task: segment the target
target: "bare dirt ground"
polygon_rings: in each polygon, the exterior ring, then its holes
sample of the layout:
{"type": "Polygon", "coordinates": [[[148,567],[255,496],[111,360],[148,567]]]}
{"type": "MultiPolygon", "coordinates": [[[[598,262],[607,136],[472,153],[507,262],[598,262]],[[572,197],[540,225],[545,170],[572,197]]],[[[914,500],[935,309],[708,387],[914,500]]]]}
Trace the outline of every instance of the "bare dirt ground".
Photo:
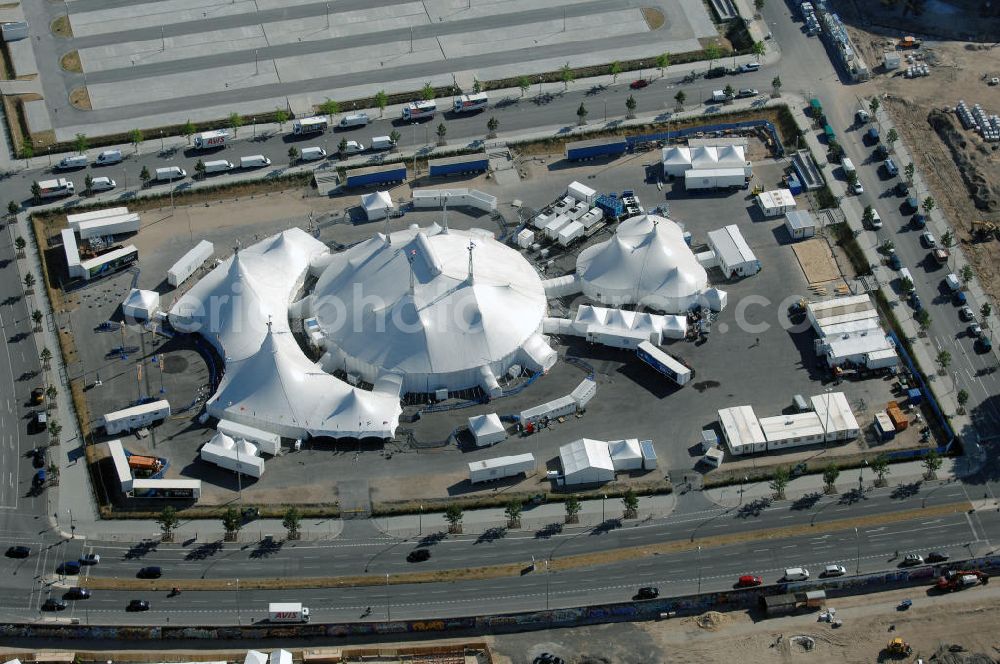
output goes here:
{"type": "MultiPolygon", "coordinates": [[[[972,242],[971,221],[978,220],[1000,223],[1000,143],[985,143],[976,132],[963,129],[956,115],[949,111],[944,115],[956,128],[960,139],[948,146],[928,120],[934,109],[952,109],[963,99],[970,107],[979,102],[988,113],[1000,113],[1000,88],[988,85],[988,78],[1000,75],[1000,47],[966,42],[935,42],[916,50],[901,52],[931,65],[931,75],[909,80],[896,72],[878,73],[858,93],[867,96],[884,93],[882,98],[933,197],[953,228],[966,256],[972,263],[984,289],[995,299],[1000,295],[1000,241],[993,239],[981,242],[972,242]],[[994,201],[990,209],[978,209],[963,178],[963,169],[967,179],[980,180],[980,195],[994,201]],[[956,155],[964,164],[956,164],[956,155]]],[[[883,51],[891,48],[892,38],[851,28],[852,35],[869,62],[881,63],[883,51]]]]}

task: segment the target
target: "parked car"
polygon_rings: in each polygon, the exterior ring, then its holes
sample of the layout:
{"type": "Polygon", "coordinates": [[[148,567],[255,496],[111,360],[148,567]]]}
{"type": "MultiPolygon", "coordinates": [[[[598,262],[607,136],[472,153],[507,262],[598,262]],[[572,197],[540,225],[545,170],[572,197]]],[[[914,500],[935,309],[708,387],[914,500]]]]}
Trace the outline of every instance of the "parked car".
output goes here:
{"type": "Polygon", "coordinates": [[[96,565],[100,563],[101,558],[99,554],[95,553],[90,553],[84,555],[79,559],[81,564],[86,565],[96,565]]]}
{"type": "Polygon", "coordinates": [[[973,323],[967,327],[967,331],[970,337],[977,338],[982,337],[982,331],[981,326],[977,323],[973,323]]]}
{"type": "Polygon", "coordinates": [[[853,194],[858,195],[864,193],[864,188],[860,180],[855,182],[852,188],[853,194]]]}
{"type": "Polygon", "coordinates": [[[77,575],[80,573],[81,567],[79,562],[75,560],[71,561],[67,561],[60,564],[57,568],[57,573],[64,575],[77,575]]]}
{"type": "Polygon", "coordinates": [[[738,579],[736,586],[742,588],[762,585],[763,581],[760,576],[750,575],[741,575],[738,579]]]}
{"type": "Polygon", "coordinates": [[[67,599],[79,600],[88,599],[91,597],[91,593],[88,589],[81,587],[70,587],[63,596],[67,599]]]}
{"type": "Polygon", "coordinates": [[[31,405],[39,405],[43,403],[45,399],[45,393],[43,387],[37,387],[32,389],[31,394],[31,405]]]}
{"type": "Polygon", "coordinates": [[[61,611],[66,609],[68,605],[65,601],[53,598],[47,598],[41,607],[41,611],[61,611]]]}
{"type": "Polygon", "coordinates": [[[912,566],[916,566],[924,564],[924,560],[922,556],[918,554],[912,553],[906,555],[900,564],[900,566],[907,567],[912,566]]]}
{"type": "Polygon", "coordinates": [[[929,231],[925,231],[922,232],[920,237],[922,242],[925,247],[930,249],[936,247],[936,240],[933,234],[929,231]]]}
{"type": "Polygon", "coordinates": [[[147,567],[144,567],[139,570],[137,574],[137,578],[148,579],[156,579],[162,577],[162,569],[157,566],[151,566],[147,567]]]}
{"type": "Polygon", "coordinates": [[[10,546],[6,551],[6,556],[10,558],[26,558],[30,556],[30,548],[26,546],[10,546]]]}
{"type": "Polygon", "coordinates": [[[430,550],[425,548],[418,548],[420,549],[415,549],[409,552],[407,556],[407,561],[411,563],[422,562],[427,561],[431,556],[430,550]]]}
{"type": "Polygon", "coordinates": [[[659,596],[659,592],[658,588],[654,587],[640,587],[637,592],[635,596],[636,599],[643,600],[655,599],[659,596]]]}
{"type": "Polygon", "coordinates": [[[727,72],[724,67],[713,67],[706,72],[704,78],[709,79],[720,78],[725,76],[727,72]]]}
{"type": "Polygon", "coordinates": [[[928,553],[925,558],[925,562],[932,563],[944,562],[950,559],[950,554],[934,551],[928,553]]]}
{"type": "Polygon", "coordinates": [[[761,64],[757,62],[753,62],[744,64],[740,67],[740,71],[745,73],[748,72],[752,72],[757,71],[761,68],[761,64]]]}
{"type": "Polygon", "coordinates": [[[846,568],[841,565],[833,564],[825,566],[824,570],[821,574],[821,577],[827,578],[832,577],[837,577],[842,576],[846,574],[846,568]]]}
{"type": "Polygon", "coordinates": [[[738,90],[736,97],[739,98],[747,98],[754,97],[758,95],[758,90],[751,88],[742,88],[738,90]]]}
{"type": "Polygon", "coordinates": [[[968,322],[974,320],[974,314],[972,310],[969,306],[963,306],[958,310],[958,314],[961,321],[968,322]]]}
{"type": "Polygon", "coordinates": [[[46,466],[47,456],[46,449],[43,447],[35,447],[31,453],[33,467],[37,469],[43,468],[46,466]]]}
{"type": "Polygon", "coordinates": [[[646,87],[649,85],[649,81],[645,79],[638,79],[630,82],[630,89],[641,89],[646,87]]]}
{"type": "Polygon", "coordinates": [[[883,223],[877,210],[873,209],[872,213],[871,224],[872,228],[877,230],[882,228],[883,223]]]}
{"type": "Polygon", "coordinates": [[[146,611],[150,609],[150,603],[146,600],[134,599],[129,601],[126,610],[130,612],[137,612],[146,611]]]}

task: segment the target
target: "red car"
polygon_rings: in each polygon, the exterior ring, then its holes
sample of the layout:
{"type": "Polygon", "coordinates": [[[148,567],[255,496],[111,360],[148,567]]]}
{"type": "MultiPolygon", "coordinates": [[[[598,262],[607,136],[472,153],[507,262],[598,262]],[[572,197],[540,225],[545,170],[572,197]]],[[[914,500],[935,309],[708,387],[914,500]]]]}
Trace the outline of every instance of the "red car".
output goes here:
{"type": "Polygon", "coordinates": [[[762,585],[762,581],[761,577],[752,575],[744,575],[740,576],[736,584],[737,587],[753,587],[757,586],[762,585]]]}
{"type": "Polygon", "coordinates": [[[641,89],[646,87],[649,85],[649,81],[645,79],[638,79],[631,82],[630,87],[632,89],[641,89]]]}

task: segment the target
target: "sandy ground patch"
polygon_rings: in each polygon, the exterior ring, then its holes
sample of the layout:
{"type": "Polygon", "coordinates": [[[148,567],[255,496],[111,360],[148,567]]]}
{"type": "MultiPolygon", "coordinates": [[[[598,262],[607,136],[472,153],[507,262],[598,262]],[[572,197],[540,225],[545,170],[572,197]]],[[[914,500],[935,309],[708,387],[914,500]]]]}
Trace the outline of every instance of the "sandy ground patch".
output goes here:
{"type": "Polygon", "coordinates": [[[798,262],[804,273],[807,280],[810,284],[825,283],[840,277],[840,272],[826,241],[817,237],[803,242],[796,243],[792,247],[798,262]]]}

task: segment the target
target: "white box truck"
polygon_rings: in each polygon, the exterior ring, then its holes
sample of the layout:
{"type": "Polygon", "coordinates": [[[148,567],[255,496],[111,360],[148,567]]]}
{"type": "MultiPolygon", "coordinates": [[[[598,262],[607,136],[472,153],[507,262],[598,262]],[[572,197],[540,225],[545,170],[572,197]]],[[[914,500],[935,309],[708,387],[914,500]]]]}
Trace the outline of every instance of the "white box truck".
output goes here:
{"type": "Polygon", "coordinates": [[[376,136],[371,139],[370,149],[378,151],[383,150],[390,150],[395,146],[390,136],[376,136]]]}
{"type": "Polygon", "coordinates": [[[363,127],[370,123],[369,116],[365,113],[354,113],[346,115],[340,120],[339,125],[340,128],[352,128],[363,127]]]}
{"type": "Polygon", "coordinates": [[[187,175],[185,170],[176,166],[170,166],[172,167],[157,168],[155,172],[155,179],[160,182],[167,181],[171,181],[175,179],[184,179],[187,175]]]}
{"type": "Polygon", "coordinates": [[[75,194],[75,187],[72,181],[64,178],[57,178],[59,179],[45,180],[38,182],[40,190],[40,198],[45,199],[52,199],[75,194]]]}
{"type": "Polygon", "coordinates": [[[311,133],[324,132],[327,128],[328,124],[326,118],[322,116],[315,116],[293,121],[293,134],[298,135],[302,135],[311,133]]]}
{"type": "Polygon", "coordinates": [[[304,607],[301,603],[285,602],[269,604],[269,621],[273,623],[300,623],[309,622],[310,618],[310,612],[308,607],[304,607]]]}
{"type": "Polygon", "coordinates": [[[429,119],[435,115],[437,108],[434,101],[420,101],[413,102],[404,107],[402,113],[402,118],[407,121],[429,119]]]}
{"type": "Polygon", "coordinates": [[[480,93],[471,95],[463,95],[454,100],[454,112],[459,113],[479,111],[485,109],[488,105],[488,97],[486,93],[480,93]]]}
{"type": "Polygon", "coordinates": [[[194,136],[193,143],[195,149],[212,149],[224,147],[227,145],[231,137],[228,131],[224,130],[216,130],[198,133],[194,136]]]}
{"type": "Polygon", "coordinates": [[[234,168],[233,164],[227,160],[214,160],[210,161],[204,162],[204,172],[207,174],[212,173],[223,172],[231,170],[234,168]]]}
{"type": "Polygon", "coordinates": [[[712,92],[712,96],[711,100],[714,102],[723,102],[727,101],[728,97],[723,90],[715,90],[712,92]]]}

